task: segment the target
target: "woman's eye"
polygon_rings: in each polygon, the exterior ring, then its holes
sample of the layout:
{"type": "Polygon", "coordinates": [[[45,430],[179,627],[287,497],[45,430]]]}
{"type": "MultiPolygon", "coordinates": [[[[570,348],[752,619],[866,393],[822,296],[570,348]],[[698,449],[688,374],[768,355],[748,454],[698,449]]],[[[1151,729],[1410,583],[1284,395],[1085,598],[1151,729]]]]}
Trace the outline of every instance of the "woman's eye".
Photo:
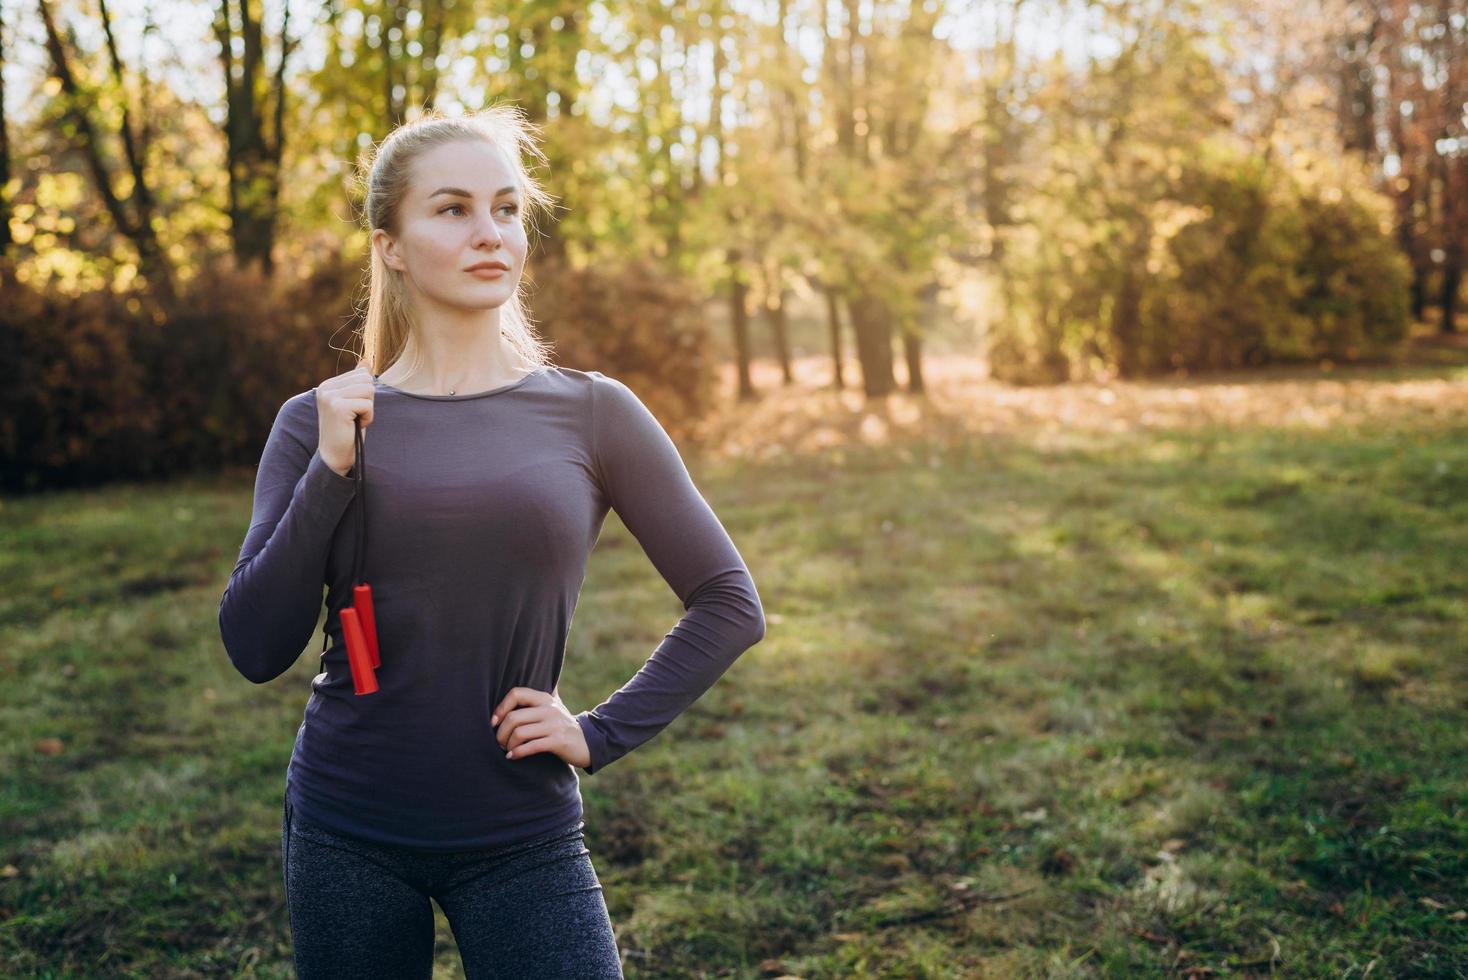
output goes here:
{"type": "MultiPolygon", "coordinates": [[[[457,204],[452,204],[441,209],[439,213],[449,213],[456,210],[461,212],[464,211],[464,206],[457,204]]],[[[501,205],[501,210],[507,209],[512,213],[518,213],[519,209],[518,205],[512,204],[501,205]]]]}

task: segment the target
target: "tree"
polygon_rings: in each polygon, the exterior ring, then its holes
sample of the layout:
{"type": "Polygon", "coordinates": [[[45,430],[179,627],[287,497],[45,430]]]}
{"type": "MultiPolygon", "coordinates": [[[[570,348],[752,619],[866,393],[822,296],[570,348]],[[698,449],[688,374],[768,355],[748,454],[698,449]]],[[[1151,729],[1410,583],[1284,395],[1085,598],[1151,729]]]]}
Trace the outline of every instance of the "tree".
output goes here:
{"type": "Polygon", "coordinates": [[[9,129],[5,113],[4,69],[5,65],[5,22],[3,5],[0,5],[0,261],[6,260],[12,244],[10,221],[13,213],[8,185],[11,179],[11,153],[8,135],[9,129]]]}
{"type": "Polygon", "coordinates": [[[220,0],[214,26],[225,83],[226,111],[225,127],[231,233],[236,260],[241,266],[256,262],[267,276],[274,270],[272,257],[279,206],[281,157],[285,142],[286,65],[298,42],[289,36],[290,4],[285,0],[275,70],[265,77],[263,29],[255,0],[220,0]],[[235,56],[235,40],[240,40],[240,57],[235,56]]]}
{"type": "MultiPolygon", "coordinates": [[[[99,0],[101,23],[105,35],[115,96],[121,107],[118,131],[132,187],[130,193],[121,197],[114,188],[114,177],[104,157],[101,137],[88,108],[99,99],[98,89],[73,68],[48,0],[38,0],[46,37],[52,75],[59,84],[62,114],[66,121],[65,134],[83,155],[95,186],[117,230],[131,242],[137,251],[139,271],[159,300],[167,302],[174,297],[174,273],[159,243],[154,225],[155,196],[150,187],[144,165],[148,147],[147,126],[135,130],[125,84],[125,72],[113,37],[112,20],[105,0],[99,0]]],[[[77,47],[74,31],[70,38],[72,48],[77,47]]]]}

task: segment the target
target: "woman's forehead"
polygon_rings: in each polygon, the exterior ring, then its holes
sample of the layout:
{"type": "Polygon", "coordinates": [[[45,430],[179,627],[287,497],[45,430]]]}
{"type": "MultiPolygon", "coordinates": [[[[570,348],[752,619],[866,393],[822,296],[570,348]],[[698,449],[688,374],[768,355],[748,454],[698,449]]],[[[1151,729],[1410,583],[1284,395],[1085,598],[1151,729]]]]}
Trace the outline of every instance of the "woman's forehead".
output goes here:
{"type": "Polygon", "coordinates": [[[514,188],[518,183],[514,172],[499,146],[486,141],[474,140],[450,143],[435,147],[420,157],[415,168],[414,183],[420,194],[427,196],[446,186],[468,190],[475,196],[495,197],[504,187],[514,188]]]}

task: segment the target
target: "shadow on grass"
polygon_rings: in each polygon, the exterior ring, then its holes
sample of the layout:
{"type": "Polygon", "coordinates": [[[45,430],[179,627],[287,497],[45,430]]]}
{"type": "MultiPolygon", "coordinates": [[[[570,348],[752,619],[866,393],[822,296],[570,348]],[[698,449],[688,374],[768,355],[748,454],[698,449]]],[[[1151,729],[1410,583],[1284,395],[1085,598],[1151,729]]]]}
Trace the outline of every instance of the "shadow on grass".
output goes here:
{"type": "MultiPolygon", "coordinates": [[[[752,567],[770,620],[768,637],[664,734],[584,785],[589,841],[633,972],[646,976],[749,969],[770,958],[808,977],[975,972],[1015,954],[1036,969],[1060,949],[1126,974],[1193,965],[1247,971],[1270,936],[1290,937],[1292,967],[1330,973],[1377,958],[1384,973],[1432,973],[1464,958],[1462,927],[1446,916],[1465,906],[1463,575],[1468,449],[1460,428],[1373,434],[1208,428],[1032,434],[976,431],[964,417],[912,423],[894,403],[886,444],[841,444],[765,462],[709,459],[699,481],[752,567]]],[[[3,661],[21,708],[4,716],[10,784],[0,797],[0,862],[18,870],[0,881],[0,965],[11,973],[116,966],[216,970],[254,954],[263,968],[284,966],[274,831],[254,819],[269,812],[315,659],[311,650],[276,690],[249,686],[196,632],[211,627],[219,590],[105,597],[76,621],[66,585],[5,628],[3,661]],[[35,736],[62,731],[70,751],[36,756],[35,736]],[[208,689],[218,701],[180,717],[208,689]]],[[[562,689],[569,703],[593,703],[629,677],[676,609],[626,530],[610,526],[590,569],[562,689]]],[[[177,562],[202,561],[237,529],[242,489],[215,509],[196,487],[187,502],[138,503],[142,514],[204,513],[183,538],[136,552],[135,581],[166,582],[177,562]]],[[[78,581],[117,521],[86,521],[54,557],[57,583],[78,581]]]]}

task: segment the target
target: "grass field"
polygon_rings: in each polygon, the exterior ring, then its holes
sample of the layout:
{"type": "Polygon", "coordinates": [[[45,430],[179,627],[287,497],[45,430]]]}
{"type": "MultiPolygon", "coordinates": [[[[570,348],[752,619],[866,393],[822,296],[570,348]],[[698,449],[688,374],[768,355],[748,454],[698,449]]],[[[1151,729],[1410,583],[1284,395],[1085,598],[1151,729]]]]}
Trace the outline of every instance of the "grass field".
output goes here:
{"type": "MultiPolygon", "coordinates": [[[[715,419],[689,467],[750,565],[766,608],[768,636],[668,730],[600,774],[582,777],[588,838],[630,977],[1468,976],[1468,365],[1449,357],[1440,364],[1020,391],[974,379],[961,362],[931,367],[927,400],[898,395],[882,408],[802,383],[715,419]]],[[[234,672],[220,644],[215,612],[250,514],[250,474],[2,501],[0,565],[0,976],[290,976],[279,854],[280,796],[320,637],[282,679],[256,687],[234,672]]],[[[574,623],[561,695],[573,711],[596,703],[632,674],[682,609],[614,515],[597,547],[574,623]]],[[[436,977],[460,976],[454,940],[440,911],[436,977]]]]}

